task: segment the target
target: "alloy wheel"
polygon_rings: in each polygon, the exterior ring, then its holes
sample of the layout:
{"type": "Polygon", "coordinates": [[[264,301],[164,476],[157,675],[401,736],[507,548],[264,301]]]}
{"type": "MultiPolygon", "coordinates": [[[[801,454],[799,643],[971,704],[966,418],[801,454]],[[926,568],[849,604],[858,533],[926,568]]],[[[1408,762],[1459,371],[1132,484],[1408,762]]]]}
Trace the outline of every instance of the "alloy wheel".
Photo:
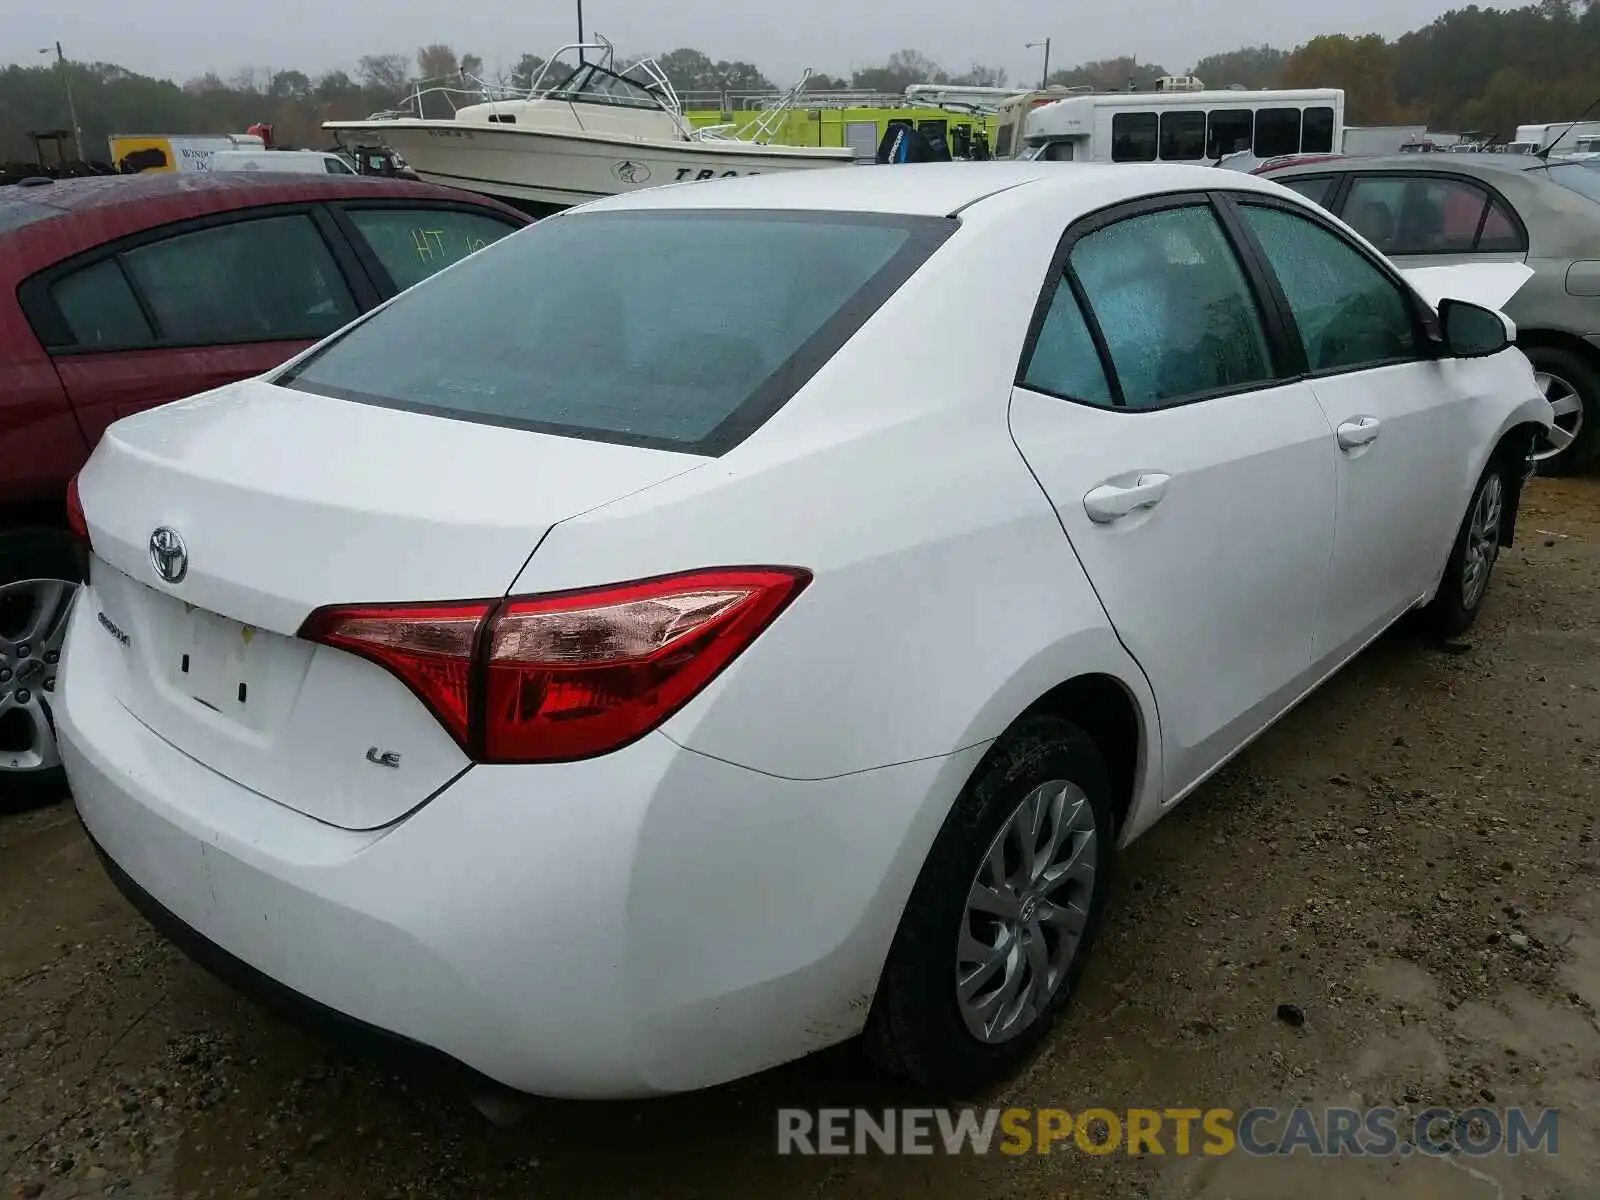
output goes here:
{"type": "Polygon", "coordinates": [[[1461,594],[1463,606],[1471,610],[1481,600],[1498,553],[1503,496],[1503,486],[1500,473],[1496,472],[1487,476],[1468,523],[1466,551],[1463,561],[1461,594]]]}
{"type": "Polygon", "coordinates": [[[958,1007],[968,1031],[981,1042],[995,1045],[1023,1033],[1046,1012],[1077,952],[1087,923],[1099,857],[1098,834],[1093,809],[1081,788],[1066,780],[1055,780],[1034,788],[1011,814],[987,850],[970,886],[958,936],[955,986],[958,1007]]]}
{"type": "Polygon", "coordinates": [[[1541,436],[1534,451],[1534,461],[1544,461],[1561,453],[1576,439],[1584,424],[1584,406],[1582,398],[1575,386],[1563,378],[1548,372],[1535,372],[1535,381],[1553,408],[1555,428],[1550,435],[1541,436]]]}
{"type": "Polygon", "coordinates": [[[47,771],[60,765],[51,706],[53,702],[68,615],[77,585],[66,581],[34,578],[0,586],[0,776],[47,771]]]}

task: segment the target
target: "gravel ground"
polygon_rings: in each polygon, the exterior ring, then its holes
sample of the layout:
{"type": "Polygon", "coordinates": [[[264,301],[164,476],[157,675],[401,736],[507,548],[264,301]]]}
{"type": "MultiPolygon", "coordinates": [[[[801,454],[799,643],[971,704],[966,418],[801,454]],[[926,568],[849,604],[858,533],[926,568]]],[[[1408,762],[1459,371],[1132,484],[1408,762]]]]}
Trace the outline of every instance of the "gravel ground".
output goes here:
{"type": "Polygon", "coordinates": [[[990,1102],[1067,1109],[1317,1103],[1396,1106],[1547,1105],[1562,1108],[1559,1154],[1461,1159],[1194,1158],[1112,1155],[820,1158],[775,1155],[775,1107],[927,1102],[877,1075],[848,1047],[706,1094],[626,1106],[535,1103],[520,1124],[493,1128],[444,1085],[345,1057],[234,997],[157,938],[111,888],[66,808],[0,819],[0,1197],[286,1198],[291,1197],[659,1197],[1200,1198],[1218,1200],[1438,1197],[1442,1200],[1600,1198],[1600,821],[1600,478],[1536,482],[1525,504],[1520,544],[1503,556],[1486,616],[1469,641],[1432,649],[1399,634],[1383,640],[1131,849],[1124,862],[1108,928],[1062,1030],[1033,1069],[990,1102]],[[1299,1006],[1303,1025],[1278,1019],[1279,1004],[1299,1006]]]}

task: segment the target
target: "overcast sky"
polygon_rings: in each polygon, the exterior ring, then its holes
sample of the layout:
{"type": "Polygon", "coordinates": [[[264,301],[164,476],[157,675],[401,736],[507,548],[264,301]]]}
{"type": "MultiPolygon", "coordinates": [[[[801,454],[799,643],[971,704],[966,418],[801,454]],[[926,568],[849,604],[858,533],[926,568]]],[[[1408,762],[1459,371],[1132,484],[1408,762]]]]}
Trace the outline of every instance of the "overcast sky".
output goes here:
{"type": "MultiPolygon", "coordinates": [[[[789,82],[807,65],[833,74],[879,63],[897,48],[916,48],[953,70],[976,61],[1006,67],[1014,81],[1032,82],[1043,51],[1023,49],[1026,42],[1051,37],[1052,67],[1131,52],[1180,72],[1207,54],[1264,42],[1287,48],[1319,33],[1380,33],[1392,37],[1421,25],[1464,0],[1341,0],[1336,4],[1293,4],[1283,0],[1132,0],[1078,4],[968,3],[961,0],[602,0],[586,0],[586,29],[609,36],[623,55],[697,46],[713,57],[753,61],[778,83],[789,82]]],[[[492,72],[498,60],[508,66],[525,50],[545,55],[575,35],[575,5],[569,0],[442,2],[438,0],[260,0],[256,3],[159,0],[131,7],[123,0],[0,0],[0,61],[39,62],[38,49],[61,39],[69,59],[112,61],[139,72],[183,80],[211,69],[225,75],[244,66],[317,72],[353,67],[363,53],[407,52],[435,40],[481,55],[492,72]]]]}

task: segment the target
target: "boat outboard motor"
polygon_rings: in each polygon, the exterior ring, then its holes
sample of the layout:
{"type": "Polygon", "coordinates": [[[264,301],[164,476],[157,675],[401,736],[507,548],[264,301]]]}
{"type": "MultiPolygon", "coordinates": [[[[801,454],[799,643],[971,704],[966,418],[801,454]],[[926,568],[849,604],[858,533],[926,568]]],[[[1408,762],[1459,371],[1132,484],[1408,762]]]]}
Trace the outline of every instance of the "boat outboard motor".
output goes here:
{"type": "Polygon", "coordinates": [[[898,123],[892,125],[878,147],[876,158],[877,164],[892,164],[949,161],[948,148],[941,156],[924,135],[908,124],[898,123]]]}

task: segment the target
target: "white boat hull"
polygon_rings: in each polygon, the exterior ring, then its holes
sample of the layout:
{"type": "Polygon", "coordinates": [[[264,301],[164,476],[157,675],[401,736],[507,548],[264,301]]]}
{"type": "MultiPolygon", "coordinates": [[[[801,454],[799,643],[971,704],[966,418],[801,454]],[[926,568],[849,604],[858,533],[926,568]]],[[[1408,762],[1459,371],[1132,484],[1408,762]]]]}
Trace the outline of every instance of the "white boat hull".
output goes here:
{"type": "Polygon", "coordinates": [[[422,179],[522,202],[562,207],[640,188],[711,178],[853,165],[854,155],[850,149],[771,146],[733,140],[677,141],[549,131],[444,120],[392,119],[388,120],[327,122],[323,128],[336,133],[356,133],[378,140],[403,157],[422,179]]]}

